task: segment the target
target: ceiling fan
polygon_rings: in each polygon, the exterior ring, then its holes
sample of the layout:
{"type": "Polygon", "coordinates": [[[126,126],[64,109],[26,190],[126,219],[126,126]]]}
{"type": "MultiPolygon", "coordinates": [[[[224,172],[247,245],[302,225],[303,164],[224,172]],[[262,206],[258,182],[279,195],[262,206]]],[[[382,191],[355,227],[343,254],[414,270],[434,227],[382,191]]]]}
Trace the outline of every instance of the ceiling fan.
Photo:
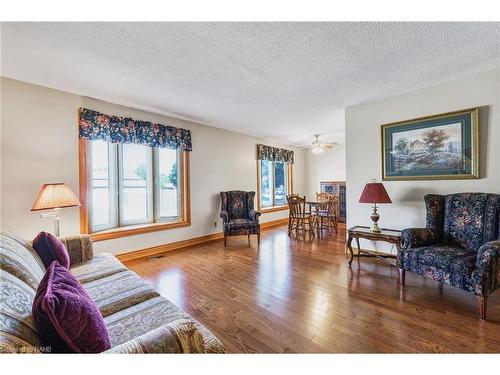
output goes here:
{"type": "Polygon", "coordinates": [[[334,145],[338,145],[339,144],[335,142],[329,143],[322,143],[319,139],[320,135],[316,134],[315,136],[314,134],[314,139],[309,147],[308,145],[307,148],[311,148],[313,153],[317,154],[329,149],[333,148],[334,145]]]}

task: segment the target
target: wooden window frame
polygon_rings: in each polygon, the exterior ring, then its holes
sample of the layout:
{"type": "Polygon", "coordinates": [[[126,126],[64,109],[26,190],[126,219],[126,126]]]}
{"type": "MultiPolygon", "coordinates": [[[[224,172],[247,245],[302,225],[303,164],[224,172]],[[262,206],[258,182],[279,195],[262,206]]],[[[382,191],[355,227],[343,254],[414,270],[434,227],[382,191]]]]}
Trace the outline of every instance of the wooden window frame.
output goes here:
{"type": "MultiPolygon", "coordinates": [[[[266,213],[278,211],[288,210],[288,204],[277,206],[261,207],[261,193],[260,195],[261,189],[260,183],[261,165],[261,160],[257,158],[256,164],[257,168],[257,207],[259,212],[266,213]]],[[[287,166],[287,175],[288,195],[293,193],[293,163],[285,163],[287,166]]]]}
{"type": "Polygon", "coordinates": [[[97,232],[92,232],[90,222],[90,209],[88,200],[89,194],[90,169],[89,156],[89,141],[85,139],[79,138],[79,193],[81,205],[80,208],[80,231],[85,234],[89,234],[94,241],[99,241],[128,236],[183,227],[191,226],[190,193],[190,152],[181,150],[179,162],[181,198],[180,196],[181,208],[181,216],[179,221],[173,222],[162,222],[123,226],[121,227],[104,230],[97,232]]]}

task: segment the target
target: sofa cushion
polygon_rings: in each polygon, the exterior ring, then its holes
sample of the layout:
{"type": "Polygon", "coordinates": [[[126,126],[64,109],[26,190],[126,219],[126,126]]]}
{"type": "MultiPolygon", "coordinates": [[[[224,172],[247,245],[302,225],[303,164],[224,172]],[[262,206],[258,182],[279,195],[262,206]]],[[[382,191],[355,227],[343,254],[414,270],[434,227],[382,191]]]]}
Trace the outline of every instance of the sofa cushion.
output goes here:
{"type": "Polygon", "coordinates": [[[431,266],[453,273],[458,273],[466,275],[470,275],[475,268],[477,253],[461,248],[444,245],[434,245],[428,246],[406,249],[404,251],[405,268],[412,270],[416,270],[419,265],[431,266]]]}
{"type": "Polygon", "coordinates": [[[260,232],[260,227],[258,221],[252,221],[248,219],[241,218],[239,219],[232,219],[224,224],[224,235],[250,234],[255,234],[260,232]]]}
{"type": "Polygon", "coordinates": [[[206,352],[224,352],[224,348],[221,342],[206,328],[168,300],[162,297],[157,297],[143,302],[105,317],[105,321],[107,325],[112,347],[119,345],[131,340],[172,321],[180,319],[186,319],[194,322],[196,326],[202,335],[204,340],[206,352]]]}
{"type": "Polygon", "coordinates": [[[70,265],[70,260],[69,256],[68,251],[63,243],[56,237],[49,233],[42,231],[37,236],[33,241],[32,245],[34,249],[37,253],[41,259],[45,267],[48,268],[53,261],[58,261],[59,264],[69,269],[70,265]]]}
{"type": "Polygon", "coordinates": [[[122,271],[109,276],[88,282],[83,284],[84,287],[98,307],[101,313],[104,317],[149,299],[160,296],[155,290],[135,273],[131,271],[122,271]]]}
{"type": "Polygon", "coordinates": [[[233,219],[229,220],[227,224],[231,226],[238,227],[246,227],[257,223],[255,222],[245,218],[241,218],[239,219],[233,219]]]}
{"type": "Polygon", "coordinates": [[[54,261],[48,268],[46,273],[39,286],[33,304],[32,314],[35,324],[44,342],[51,347],[52,352],[100,353],[110,348],[110,342],[105,322],[97,307],[85,290],[67,268],[54,261]]]}
{"type": "Polygon", "coordinates": [[[45,273],[45,268],[40,258],[28,242],[14,234],[10,233],[0,233],[0,269],[9,273],[23,281],[36,291],[39,283],[45,273]]]}
{"type": "Polygon", "coordinates": [[[31,315],[32,307],[35,295],[35,290],[28,284],[19,278],[3,270],[0,274],[0,353],[5,352],[36,352],[43,349],[42,341],[35,326],[31,315]]]}
{"type": "Polygon", "coordinates": [[[70,259],[70,265],[75,266],[79,263],[83,262],[92,258],[93,256],[93,247],[92,240],[90,236],[86,234],[78,234],[74,235],[70,235],[59,238],[63,243],[68,251],[70,259]]]}
{"type": "Polygon", "coordinates": [[[179,319],[160,326],[142,335],[110,349],[105,353],[128,354],[163,353],[205,353],[205,343],[202,335],[193,321],[184,319],[179,319]]]}
{"type": "Polygon", "coordinates": [[[82,284],[112,275],[116,273],[125,271],[128,269],[115,257],[108,253],[102,253],[96,255],[90,259],[70,268],[70,271],[82,284]]]}
{"type": "Polygon", "coordinates": [[[188,314],[182,311],[171,302],[162,297],[156,297],[130,307],[105,317],[105,319],[110,337],[112,347],[118,345],[143,334],[168,322],[179,319],[187,319],[191,317],[188,314]]]}

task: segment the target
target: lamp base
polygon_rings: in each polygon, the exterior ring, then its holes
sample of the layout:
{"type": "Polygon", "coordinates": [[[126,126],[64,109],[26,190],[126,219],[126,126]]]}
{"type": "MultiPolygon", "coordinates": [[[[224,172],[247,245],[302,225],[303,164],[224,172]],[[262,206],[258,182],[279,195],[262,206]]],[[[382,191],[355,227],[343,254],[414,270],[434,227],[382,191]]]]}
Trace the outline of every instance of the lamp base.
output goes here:
{"type": "Polygon", "coordinates": [[[370,232],[375,233],[380,233],[381,231],[377,223],[380,217],[377,211],[376,203],[375,205],[374,203],[373,209],[372,216],[371,214],[372,224],[370,228],[370,232]]]}
{"type": "Polygon", "coordinates": [[[54,219],[54,235],[57,237],[61,236],[60,235],[60,218],[59,214],[60,208],[54,208],[52,213],[46,213],[40,214],[40,218],[44,218],[53,217],[54,219]]]}

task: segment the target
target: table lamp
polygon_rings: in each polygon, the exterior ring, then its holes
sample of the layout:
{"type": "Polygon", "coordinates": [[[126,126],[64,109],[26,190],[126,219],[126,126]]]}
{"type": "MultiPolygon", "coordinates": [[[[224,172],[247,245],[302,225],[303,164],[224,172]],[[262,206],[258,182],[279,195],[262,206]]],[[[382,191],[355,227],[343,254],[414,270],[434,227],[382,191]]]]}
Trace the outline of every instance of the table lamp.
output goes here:
{"type": "Polygon", "coordinates": [[[54,217],[54,233],[56,236],[60,236],[60,223],[59,212],[61,208],[80,206],[80,202],[79,201],[66,183],[52,183],[48,184],[44,184],[41,188],[33,205],[31,211],[35,211],[53,209],[54,213],[42,214],[40,216],[41,218],[54,217]]]}
{"type": "Polygon", "coordinates": [[[359,203],[373,203],[373,211],[371,216],[372,224],[370,228],[370,232],[380,233],[381,231],[377,223],[380,217],[377,211],[376,203],[392,203],[390,198],[382,183],[377,183],[374,178],[371,183],[367,183],[359,199],[359,203]]]}

